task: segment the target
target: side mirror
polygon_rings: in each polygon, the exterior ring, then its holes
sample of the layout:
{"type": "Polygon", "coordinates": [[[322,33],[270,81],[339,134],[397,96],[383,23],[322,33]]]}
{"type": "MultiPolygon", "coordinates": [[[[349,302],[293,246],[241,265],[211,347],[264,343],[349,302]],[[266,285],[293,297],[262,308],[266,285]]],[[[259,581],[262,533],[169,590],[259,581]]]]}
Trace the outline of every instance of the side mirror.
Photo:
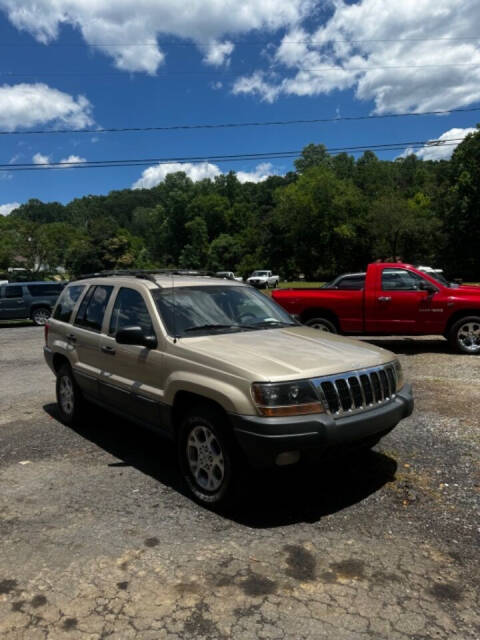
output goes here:
{"type": "Polygon", "coordinates": [[[156,348],[157,344],[157,340],[155,336],[152,335],[146,336],[140,326],[131,326],[129,327],[125,327],[117,332],[116,337],[116,342],[120,344],[143,346],[150,349],[156,348]]]}
{"type": "Polygon", "coordinates": [[[420,282],[419,289],[428,292],[430,296],[431,295],[438,292],[438,289],[432,284],[426,281],[420,282]]]}

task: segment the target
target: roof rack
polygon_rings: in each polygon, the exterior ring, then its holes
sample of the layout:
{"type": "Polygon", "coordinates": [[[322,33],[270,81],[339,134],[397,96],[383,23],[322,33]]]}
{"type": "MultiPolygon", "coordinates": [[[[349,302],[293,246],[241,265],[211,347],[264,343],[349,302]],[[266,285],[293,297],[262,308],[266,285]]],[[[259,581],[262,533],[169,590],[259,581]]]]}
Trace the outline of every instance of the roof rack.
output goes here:
{"type": "Polygon", "coordinates": [[[158,275],[183,276],[193,277],[198,276],[216,277],[214,272],[210,271],[206,271],[174,269],[137,270],[127,270],[108,270],[96,272],[88,274],[83,274],[76,278],[75,281],[84,279],[120,276],[129,276],[148,280],[157,284],[156,280],[154,276],[158,275]]]}

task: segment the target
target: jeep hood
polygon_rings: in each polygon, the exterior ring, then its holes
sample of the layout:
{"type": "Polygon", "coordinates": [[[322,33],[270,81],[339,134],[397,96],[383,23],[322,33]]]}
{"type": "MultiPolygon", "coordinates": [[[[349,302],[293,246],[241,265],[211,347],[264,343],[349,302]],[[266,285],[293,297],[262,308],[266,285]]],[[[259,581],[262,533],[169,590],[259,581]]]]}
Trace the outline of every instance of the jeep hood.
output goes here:
{"type": "Polygon", "coordinates": [[[302,326],[213,335],[182,339],[181,343],[184,348],[189,347],[190,357],[208,366],[212,366],[249,379],[253,381],[276,381],[329,375],[379,365],[393,360],[395,356],[391,352],[367,343],[331,334],[302,326]]]}

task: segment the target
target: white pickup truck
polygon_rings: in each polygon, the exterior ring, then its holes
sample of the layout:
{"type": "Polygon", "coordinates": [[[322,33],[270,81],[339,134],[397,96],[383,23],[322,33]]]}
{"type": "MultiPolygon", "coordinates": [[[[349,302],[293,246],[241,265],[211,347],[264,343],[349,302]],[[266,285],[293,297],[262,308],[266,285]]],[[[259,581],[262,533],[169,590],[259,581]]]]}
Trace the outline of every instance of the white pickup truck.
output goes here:
{"type": "Polygon", "coordinates": [[[252,285],[257,288],[275,288],[278,284],[280,279],[278,275],[273,275],[271,271],[265,270],[255,270],[247,280],[247,283],[252,285]]]}

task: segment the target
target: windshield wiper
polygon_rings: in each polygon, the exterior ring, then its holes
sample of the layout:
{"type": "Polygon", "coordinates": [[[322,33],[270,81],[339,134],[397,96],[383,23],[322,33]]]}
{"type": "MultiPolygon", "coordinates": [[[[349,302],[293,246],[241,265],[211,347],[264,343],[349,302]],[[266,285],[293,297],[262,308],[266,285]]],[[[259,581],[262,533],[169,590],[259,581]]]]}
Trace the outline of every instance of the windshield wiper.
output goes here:
{"type": "Polygon", "coordinates": [[[202,325],[188,327],[183,331],[188,332],[203,330],[218,329],[230,329],[232,328],[239,329],[244,327],[242,325],[234,324],[206,324],[202,325]]]}
{"type": "Polygon", "coordinates": [[[280,327],[291,326],[297,326],[297,323],[291,323],[282,321],[274,320],[268,320],[264,321],[261,321],[257,323],[248,325],[241,325],[243,326],[247,326],[250,328],[262,328],[275,327],[282,326],[280,327]]]}

